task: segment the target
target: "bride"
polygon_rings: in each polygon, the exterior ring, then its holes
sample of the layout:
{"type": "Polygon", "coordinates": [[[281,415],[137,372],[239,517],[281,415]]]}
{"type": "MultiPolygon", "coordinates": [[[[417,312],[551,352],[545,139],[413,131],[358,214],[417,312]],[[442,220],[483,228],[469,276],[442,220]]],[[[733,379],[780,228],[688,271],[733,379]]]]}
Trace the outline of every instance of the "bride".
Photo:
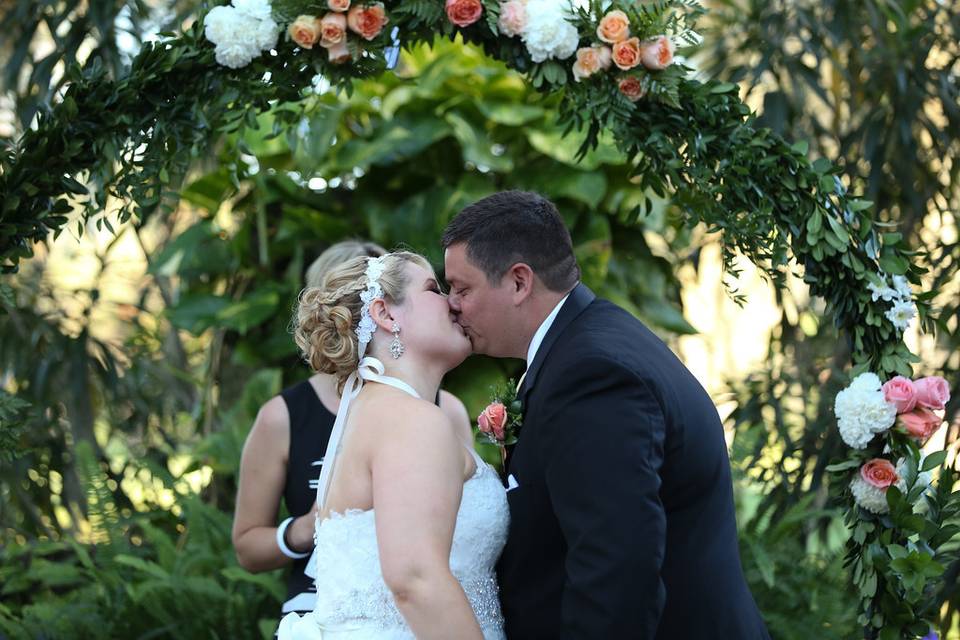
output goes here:
{"type": "Polygon", "coordinates": [[[307,289],[300,298],[294,337],[314,370],[336,375],[344,389],[319,480],[315,552],[307,570],[316,580],[317,602],[314,611],[302,617],[289,613],[277,629],[280,640],[395,639],[424,638],[503,639],[504,635],[494,568],[506,538],[508,511],[505,493],[496,473],[473,452],[471,431],[455,427],[434,403],[442,377],[470,354],[470,343],[450,313],[447,300],[428,262],[416,253],[398,252],[375,258],[359,257],[329,273],[322,287],[307,289]]]}

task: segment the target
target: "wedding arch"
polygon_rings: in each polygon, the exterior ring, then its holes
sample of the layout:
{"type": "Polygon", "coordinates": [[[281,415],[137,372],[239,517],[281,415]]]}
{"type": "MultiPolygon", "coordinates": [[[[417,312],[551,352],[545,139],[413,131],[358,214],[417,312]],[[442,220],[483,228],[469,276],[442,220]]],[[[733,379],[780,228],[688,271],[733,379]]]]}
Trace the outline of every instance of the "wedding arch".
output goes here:
{"type": "MultiPolygon", "coordinates": [[[[637,187],[671,203],[689,226],[702,224],[722,236],[727,267],[742,253],[779,285],[791,271],[800,274],[852,348],[852,384],[836,398],[838,429],[851,450],[831,468],[843,490],[849,535],[847,563],[861,598],[861,620],[867,637],[892,638],[926,636],[934,616],[941,549],[960,529],[944,523],[960,511],[960,499],[951,493],[954,475],[943,451],[923,457],[919,446],[941,423],[946,390],[937,378],[909,381],[916,358],[903,343],[903,332],[914,317],[929,322],[929,295],[913,293],[921,278],[899,233],[872,218],[871,203],[849,195],[831,161],[807,159],[807,143],[791,144],[759,125],[733,85],[699,78],[678,54],[692,52],[700,40],[695,24],[704,11],[697,0],[582,0],[571,12],[558,0],[237,0],[213,8],[181,33],[168,33],[145,45],[124,77],[113,81],[98,63],[68,70],[69,84],[60,99],[0,160],[0,269],[11,274],[32,252],[32,245],[64,230],[73,212],[99,226],[167,213],[176,203],[178,186],[197,157],[223,136],[257,128],[257,113],[272,111],[275,136],[298,125],[317,78],[349,93],[353,80],[380,74],[392,66],[397,48],[459,37],[520,72],[542,93],[559,94],[559,115],[568,135],[583,136],[582,155],[610,135],[630,160],[637,187]],[[939,479],[933,483],[929,472],[939,468],[939,479]]],[[[637,217],[654,206],[649,197],[637,217]]],[[[241,134],[232,143],[242,152],[241,134]]]]}

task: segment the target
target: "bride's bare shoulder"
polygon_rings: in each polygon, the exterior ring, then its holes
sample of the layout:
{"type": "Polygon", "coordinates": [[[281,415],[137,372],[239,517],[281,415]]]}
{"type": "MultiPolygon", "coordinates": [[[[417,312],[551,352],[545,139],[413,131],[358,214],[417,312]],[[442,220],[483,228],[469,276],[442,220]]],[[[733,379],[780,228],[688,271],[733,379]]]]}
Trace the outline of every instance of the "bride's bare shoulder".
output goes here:
{"type": "Polygon", "coordinates": [[[378,390],[380,393],[372,393],[366,398],[362,408],[362,415],[358,415],[364,429],[378,441],[393,440],[397,437],[415,441],[425,438],[439,439],[443,444],[449,439],[451,443],[456,443],[456,433],[447,414],[435,404],[400,393],[393,393],[387,390],[378,390]]]}

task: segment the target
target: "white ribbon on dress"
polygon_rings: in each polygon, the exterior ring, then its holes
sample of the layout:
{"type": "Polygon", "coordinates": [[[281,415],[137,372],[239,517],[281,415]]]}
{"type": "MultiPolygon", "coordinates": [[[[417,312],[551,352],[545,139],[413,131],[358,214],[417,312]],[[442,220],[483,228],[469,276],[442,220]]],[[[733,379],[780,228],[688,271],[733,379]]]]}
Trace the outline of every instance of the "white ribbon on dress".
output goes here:
{"type": "MultiPolygon", "coordinates": [[[[384,375],[385,369],[384,364],[377,358],[369,356],[361,359],[357,370],[349,376],[344,386],[336,417],[327,446],[317,488],[318,519],[323,512],[337,457],[342,447],[342,440],[350,403],[360,392],[365,381],[373,381],[397,388],[419,399],[420,395],[408,384],[402,380],[384,375]]],[[[316,579],[316,550],[315,548],[307,563],[304,573],[312,579],[316,579]]]]}

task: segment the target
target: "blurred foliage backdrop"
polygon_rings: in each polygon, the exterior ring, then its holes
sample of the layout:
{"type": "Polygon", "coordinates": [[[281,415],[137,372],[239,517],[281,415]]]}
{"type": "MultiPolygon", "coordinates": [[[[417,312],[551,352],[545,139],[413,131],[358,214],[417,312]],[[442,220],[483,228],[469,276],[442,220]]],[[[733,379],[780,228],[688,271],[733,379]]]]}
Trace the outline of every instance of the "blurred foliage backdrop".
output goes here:
{"type": "MultiPolygon", "coordinates": [[[[329,244],[351,236],[421,251],[440,269],[439,234],[460,206],[498,189],[526,187],[554,198],[568,221],[587,284],[643,319],[681,353],[694,341],[702,312],[688,292],[715,263],[715,240],[701,230],[682,229],[667,202],[639,220],[634,209],[646,194],[626,179],[628,166],[608,141],[581,163],[573,162],[578,140],[561,138],[551,103],[526,86],[521,77],[470,48],[442,43],[405,53],[395,74],[358,84],[351,96],[333,96],[319,83],[298,129],[275,134],[269,113],[236,157],[219,148],[199,159],[172,213],[74,237],[65,232],[0,287],[0,638],[263,638],[271,635],[282,592],[279,573],[252,576],[236,566],[229,535],[239,451],[259,405],[283,387],[309,375],[297,358],[287,325],[306,265],[329,244]]],[[[958,42],[960,16],[948,2],[892,0],[796,1],[725,0],[713,2],[701,72],[739,81],[766,125],[844,165],[846,182],[877,202],[881,217],[914,244],[940,311],[937,335],[910,336],[926,367],[960,388],[960,245],[957,238],[958,42]]],[[[855,605],[842,564],[843,529],[823,470],[840,446],[829,415],[850,354],[798,280],[775,294],[775,315],[762,367],[705,381],[725,411],[737,481],[743,559],[749,581],[774,638],[856,638],[855,605]]],[[[138,41],[190,17],[194,2],[0,0],[1,57],[0,138],[11,143],[56,94],[64,65],[98,58],[119,77],[138,41]]],[[[476,415],[496,380],[519,373],[521,363],[472,358],[448,377],[447,384],[476,415]]],[[[953,566],[943,592],[943,632],[951,629],[960,600],[953,566]]],[[[948,408],[951,444],[958,430],[956,397],[948,408]]]]}

